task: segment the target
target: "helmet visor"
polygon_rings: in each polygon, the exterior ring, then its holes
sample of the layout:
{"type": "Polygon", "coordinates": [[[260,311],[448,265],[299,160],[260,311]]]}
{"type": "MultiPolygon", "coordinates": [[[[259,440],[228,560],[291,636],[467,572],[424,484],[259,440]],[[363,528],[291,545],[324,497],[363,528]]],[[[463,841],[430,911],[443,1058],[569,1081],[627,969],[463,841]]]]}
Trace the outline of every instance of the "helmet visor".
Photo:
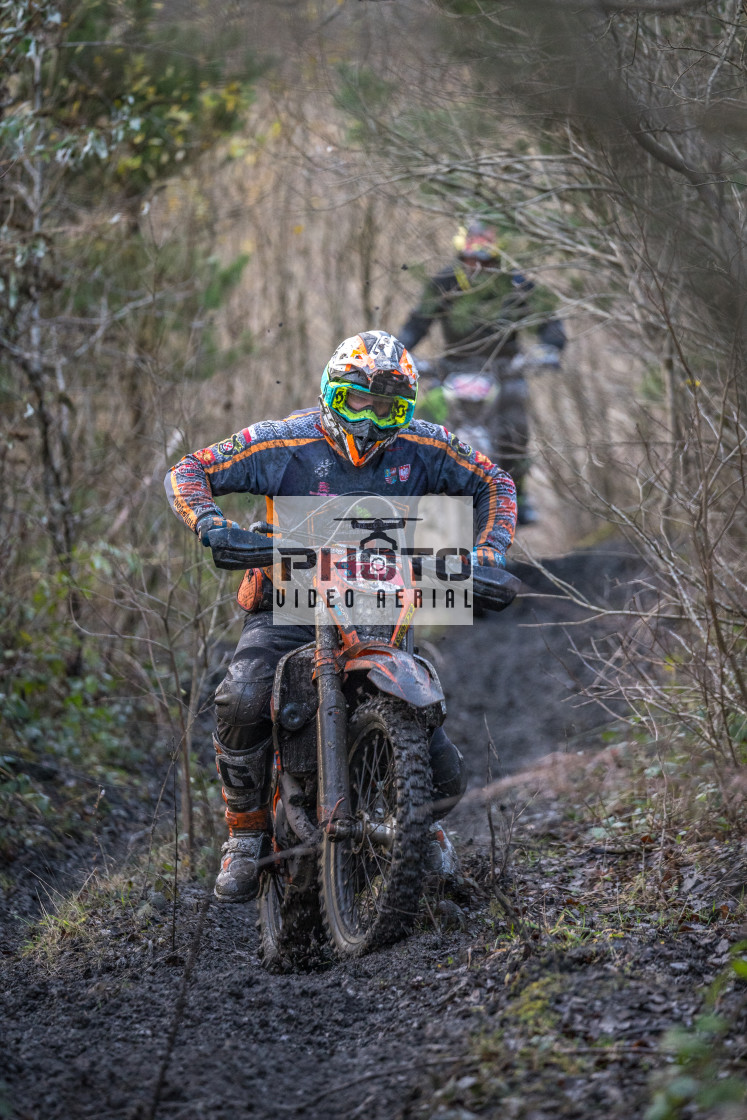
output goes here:
{"type": "Polygon", "coordinates": [[[341,382],[328,382],[323,389],[323,397],[326,404],[338,415],[348,422],[370,421],[378,428],[388,430],[405,427],[411,421],[415,407],[415,402],[399,395],[377,395],[362,387],[341,382]]]}

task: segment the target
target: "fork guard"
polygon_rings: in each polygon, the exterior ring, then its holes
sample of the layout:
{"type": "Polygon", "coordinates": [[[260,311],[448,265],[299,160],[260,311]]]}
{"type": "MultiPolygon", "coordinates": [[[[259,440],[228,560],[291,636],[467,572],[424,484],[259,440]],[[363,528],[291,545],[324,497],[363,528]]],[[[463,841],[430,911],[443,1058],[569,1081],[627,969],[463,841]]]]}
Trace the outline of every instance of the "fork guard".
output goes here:
{"type": "Polygon", "coordinates": [[[368,643],[349,647],[338,655],[338,663],[346,676],[353,671],[365,671],[370,681],[379,691],[395,697],[418,709],[439,706],[445,716],[445,698],[436,670],[427,659],[383,643],[379,644],[368,643]]]}

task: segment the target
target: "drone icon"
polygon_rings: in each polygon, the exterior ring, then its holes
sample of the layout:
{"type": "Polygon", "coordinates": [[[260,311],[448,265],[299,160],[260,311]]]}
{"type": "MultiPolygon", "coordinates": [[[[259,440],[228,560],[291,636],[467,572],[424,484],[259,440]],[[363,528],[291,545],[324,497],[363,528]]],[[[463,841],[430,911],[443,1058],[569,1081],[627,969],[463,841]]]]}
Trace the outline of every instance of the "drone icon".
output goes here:
{"type": "Polygon", "coordinates": [[[403,517],[394,519],[376,518],[365,519],[352,517],[338,517],[333,520],[349,522],[352,529],[369,530],[369,535],[360,540],[358,547],[362,550],[373,541],[383,541],[393,550],[397,551],[397,541],[391,537],[386,532],[404,528],[407,522],[424,520],[419,517],[403,517]]]}

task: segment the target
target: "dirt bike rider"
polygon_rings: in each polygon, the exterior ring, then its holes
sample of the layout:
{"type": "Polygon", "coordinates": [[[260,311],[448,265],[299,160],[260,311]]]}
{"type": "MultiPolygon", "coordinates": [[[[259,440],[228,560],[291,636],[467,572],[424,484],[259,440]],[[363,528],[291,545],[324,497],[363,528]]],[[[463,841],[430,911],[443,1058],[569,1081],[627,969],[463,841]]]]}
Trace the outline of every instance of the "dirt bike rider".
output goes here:
{"type": "MultiPolygon", "coordinates": [[[[538,364],[557,367],[566,339],[563,324],[552,314],[550,298],[523,275],[501,265],[501,249],[494,229],[475,219],[454,238],[457,261],[427,281],[419,306],[413,310],[398,336],[408,350],[416,347],[435,321],[440,321],[446,347],[444,363],[448,372],[492,371],[499,385],[496,408],[497,428],[493,438],[496,464],[511,474],[518,491],[518,524],[532,524],[537,516],[526,494],[529,431],[528,388],[519,356],[518,329],[531,315],[541,344],[538,364]]],[[[441,400],[434,411],[431,399],[431,408],[423,414],[446,423],[447,409],[441,400]]]]}
{"type": "MultiPolygon", "coordinates": [[[[440,426],[413,419],[419,374],[404,345],[389,333],[374,329],[344,340],[336,349],[322,375],[318,406],[292,413],[283,420],[259,422],[214,445],[185,456],[166,476],[165,485],[173,510],[205,544],[208,530],[229,524],[214,499],[235,492],[265,495],[270,509],[273,496],[331,495],[358,492],[420,495],[433,493],[473,495],[477,527],[474,561],[480,565],[502,566],[513,537],[516,517],[515,488],[511,478],[481,454],[472,452],[440,426]]],[[[220,900],[242,902],[255,898],[259,887],[258,861],[269,851],[269,803],[272,751],[270,700],[276,666],[283,655],[313,639],[313,626],[273,626],[271,581],[266,570],[252,569],[245,574],[237,598],[247,613],[242,633],[225,678],[215,693],[217,724],[213,739],[230,837],[224,845],[214,893],[220,900]]],[[[439,727],[432,736],[430,750],[435,798],[456,803],[464,792],[467,778],[461,753],[439,727]]],[[[434,826],[445,869],[453,854],[442,830],[434,826]]]]}

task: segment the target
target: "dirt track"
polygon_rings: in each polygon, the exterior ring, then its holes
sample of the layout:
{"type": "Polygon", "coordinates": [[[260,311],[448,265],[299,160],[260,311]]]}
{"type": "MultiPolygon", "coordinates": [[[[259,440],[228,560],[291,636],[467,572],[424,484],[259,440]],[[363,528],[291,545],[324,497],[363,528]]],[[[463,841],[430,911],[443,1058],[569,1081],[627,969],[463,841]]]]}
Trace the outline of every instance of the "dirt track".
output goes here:
{"type": "MultiPolygon", "coordinates": [[[[176,954],[171,949],[171,909],[158,893],[136,918],[117,910],[92,915],[93,938],[63,949],[52,973],[13,952],[8,936],[3,1003],[3,1076],[14,1117],[25,1120],[193,1118],[361,1116],[386,1120],[403,1117],[494,1115],[491,1109],[449,1111],[445,1098],[431,1099],[432,1090],[468,1059],[471,1031],[488,1029],[508,979],[526,955],[519,944],[496,964],[488,951],[496,926],[480,882],[485,882],[487,823],[484,806],[470,799],[448,821],[458,835],[467,869],[478,882],[444,901],[434,892],[416,933],[404,943],[349,964],[328,965],[301,975],[269,976],[258,966],[254,906],[233,908],[211,903],[202,886],[183,885],[176,910],[176,954]]],[[[608,718],[592,705],[578,706],[580,666],[571,662],[563,626],[539,629],[526,625],[539,617],[559,624],[579,616],[567,603],[527,598],[512,610],[480,621],[475,630],[450,633],[437,643],[439,667],[447,691],[450,735],[465,747],[474,788],[485,784],[487,724],[505,770],[519,768],[552,749],[594,747],[593,729],[608,718]]],[[[608,1081],[609,1092],[578,1093],[575,1106],[555,1087],[558,1100],[527,1113],[514,1103],[508,1116],[593,1116],[597,1107],[629,1106],[619,1086],[632,1077],[623,1065],[608,1081]]],[[[587,590],[610,588],[631,569],[619,556],[609,553],[575,557],[562,570],[587,590]]],[[[577,961],[578,985],[567,997],[586,1003],[589,981],[604,1005],[598,1015],[623,1003],[604,959],[577,961]]],[[[635,998],[650,997],[662,962],[656,960],[635,998]]],[[[696,1002],[689,989],[682,996],[685,1012],[696,1002]]],[[[661,1013],[674,1014],[669,1000],[661,1013]]]]}

